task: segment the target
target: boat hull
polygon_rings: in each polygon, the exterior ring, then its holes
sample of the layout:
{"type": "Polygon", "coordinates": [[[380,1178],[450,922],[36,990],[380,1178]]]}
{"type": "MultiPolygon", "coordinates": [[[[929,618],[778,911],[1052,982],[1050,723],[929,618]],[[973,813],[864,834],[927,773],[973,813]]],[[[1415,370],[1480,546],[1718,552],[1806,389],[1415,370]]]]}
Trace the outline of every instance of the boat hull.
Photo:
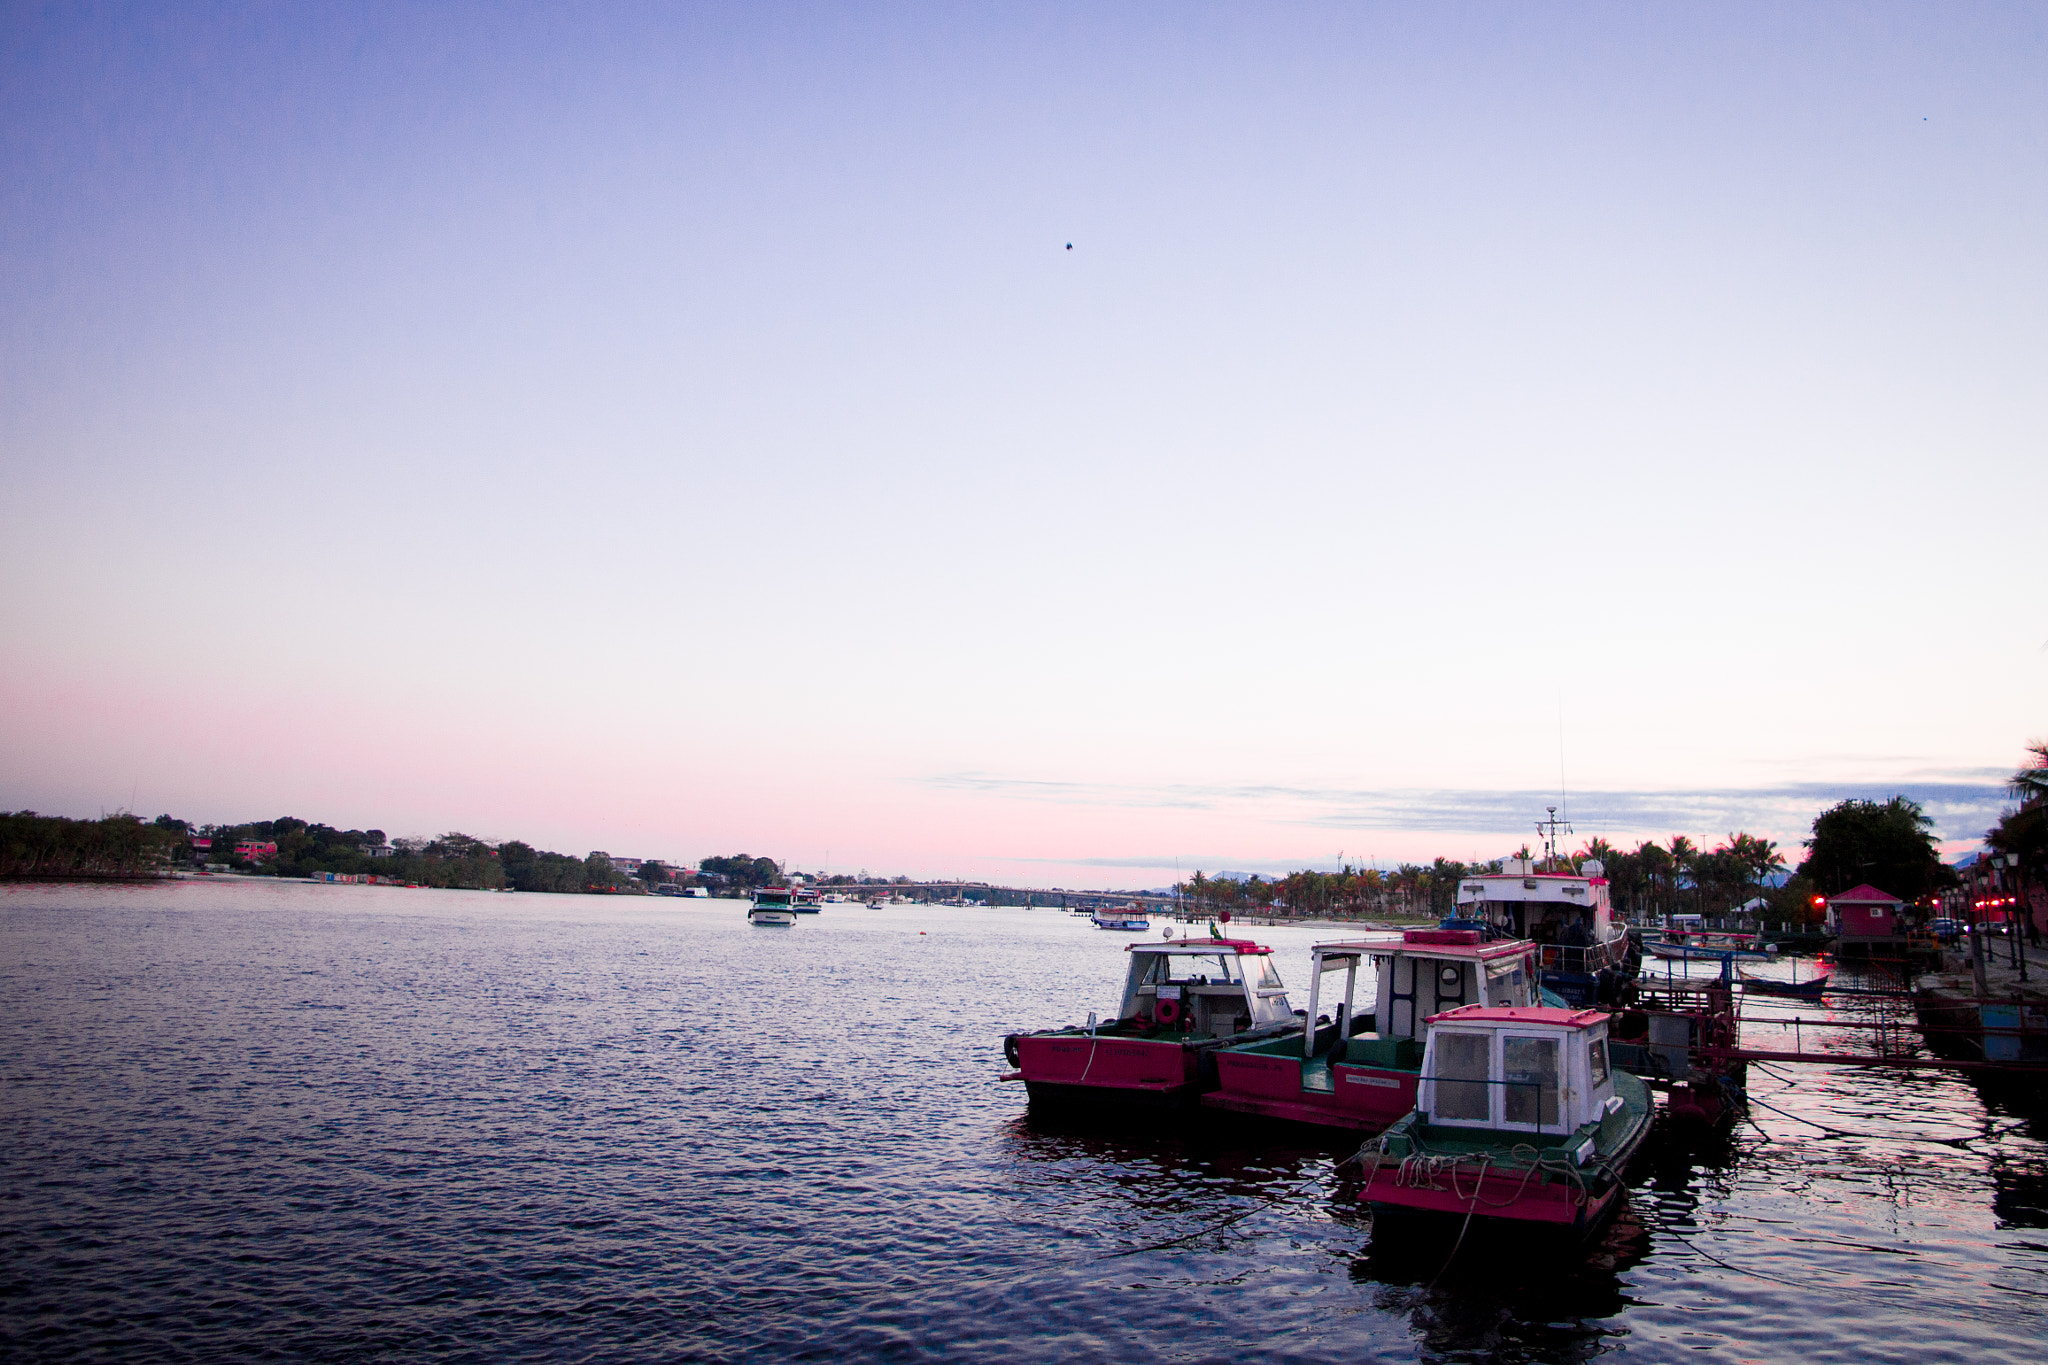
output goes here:
{"type": "Polygon", "coordinates": [[[1173,1106],[1193,1103],[1200,1091],[1214,1084],[1214,1064],[1202,1065],[1215,1049],[1172,1040],[1153,1040],[1078,1033],[1017,1035],[1017,1072],[1033,1103],[1080,1106],[1116,1105],[1173,1106]]]}
{"type": "Polygon", "coordinates": [[[1225,1051],[1218,1056],[1219,1088],[1200,1097],[1204,1106],[1246,1115],[1365,1133],[1377,1132],[1394,1123],[1414,1107],[1419,1073],[1364,1066],[1309,1064],[1329,1077],[1327,1090],[1315,1084],[1315,1076],[1304,1076],[1301,1062],[1286,1058],[1249,1058],[1225,1051]]]}
{"type": "Polygon", "coordinates": [[[1202,1096],[1203,1106],[1244,1115],[1364,1133],[1376,1132],[1399,1120],[1414,1107],[1419,1069],[1398,1064],[1397,1047],[1369,1036],[1352,1039],[1346,1046],[1355,1055],[1332,1062],[1335,1026],[1319,1027],[1309,1062],[1303,1063],[1299,1034],[1282,1041],[1227,1047],[1216,1054],[1217,1089],[1202,1096]]]}
{"type": "Polygon", "coordinates": [[[757,926],[776,927],[789,927],[795,924],[795,913],[787,910],[757,910],[750,912],[748,916],[749,922],[757,926]]]}
{"type": "Polygon", "coordinates": [[[1825,993],[1830,978],[1823,976],[1804,982],[1781,982],[1744,975],[1740,978],[1745,992],[1773,996],[1803,999],[1818,999],[1825,993]]]}

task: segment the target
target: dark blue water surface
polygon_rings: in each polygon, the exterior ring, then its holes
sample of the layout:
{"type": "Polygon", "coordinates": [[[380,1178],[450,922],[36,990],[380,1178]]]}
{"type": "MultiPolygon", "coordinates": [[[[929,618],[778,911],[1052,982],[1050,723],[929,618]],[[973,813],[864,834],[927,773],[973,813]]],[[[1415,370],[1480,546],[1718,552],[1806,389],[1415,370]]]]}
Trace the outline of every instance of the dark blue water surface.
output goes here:
{"type": "MultiPolygon", "coordinates": [[[[0,896],[0,1353],[11,1359],[785,1359],[1369,1360],[2028,1361],[2048,1353],[2048,1135],[2024,1083],[1998,1090],[1949,1075],[1790,1067],[1753,1074],[1754,1121],[1715,1141],[1658,1132],[1634,1169],[1630,1204],[1603,1239],[1570,1252],[1473,1235],[1452,1259],[1447,1238],[1377,1236],[1342,1143],[1179,1121],[1150,1130],[1075,1129],[1031,1121],[1021,1088],[1001,1082],[1000,1035],[1114,1008],[1126,941],[1055,911],[832,907],[789,930],[750,928],[737,904],[198,881],[136,888],[15,887],[0,896]]],[[[1262,929],[1301,1005],[1309,943],[1336,930],[1262,929]]],[[[1771,1007],[1812,1021],[1896,1014],[1892,1001],[1771,1007]]]]}

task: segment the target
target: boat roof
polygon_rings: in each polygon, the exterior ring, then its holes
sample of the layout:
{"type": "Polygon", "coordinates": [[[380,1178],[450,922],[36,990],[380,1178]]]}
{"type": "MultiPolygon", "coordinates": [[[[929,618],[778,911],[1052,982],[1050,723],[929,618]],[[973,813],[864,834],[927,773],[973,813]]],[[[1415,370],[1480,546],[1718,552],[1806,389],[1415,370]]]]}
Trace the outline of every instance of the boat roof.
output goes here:
{"type": "Polygon", "coordinates": [[[1831,904],[1903,904],[1901,899],[1869,884],[1861,884],[1851,889],[1826,899],[1831,904]]]}
{"type": "Polygon", "coordinates": [[[1607,877],[1575,873],[1535,872],[1531,873],[1491,873],[1475,874],[1459,879],[1460,890],[1471,889],[1470,883],[1511,885],[1519,889],[1536,889],[1547,883],[1575,883],[1593,886],[1605,886],[1610,884],[1607,877]]]}
{"type": "Polygon", "coordinates": [[[1227,952],[1260,955],[1270,954],[1271,949],[1249,940],[1220,938],[1201,939],[1186,938],[1175,940],[1168,940],[1158,944],[1127,944],[1126,952],[1172,953],[1191,954],[1227,952]]]}
{"type": "Polygon", "coordinates": [[[1512,956],[1528,951],[1534,946],[1531,940],[1497,940],[1490,942],[1435,942],[1410,937],[1418,931],[1391,933],[1375,937],[1315,944],[1311,947],[1313,956],[1328,957],[1359,954],[1406,955],[1483,961],[1512,956]]]}
{"type": "Polygon", "coordinates": [[[1610,1016],[1605,1012],[1594,1009],[1576,1009],[1545,1006],[1513,1007],[1478,1005],[1464,1006],[1429,1017],[1426,1023],[1516,1023],[1582,1029],[1606,1022],[1610,1016]]]}

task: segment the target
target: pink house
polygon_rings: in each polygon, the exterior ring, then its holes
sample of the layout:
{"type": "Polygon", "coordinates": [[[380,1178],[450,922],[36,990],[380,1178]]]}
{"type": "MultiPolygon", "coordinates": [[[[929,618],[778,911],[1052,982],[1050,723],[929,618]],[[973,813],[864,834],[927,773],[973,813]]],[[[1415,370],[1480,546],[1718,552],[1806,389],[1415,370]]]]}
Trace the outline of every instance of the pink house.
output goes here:
{"type": "Polygon", "coordinates": [[[1889,944],[1905,935],[1902,918],[1903,902],[1898,898],[1865,883],[1828,899],[1830,912],[1836,923],[1838,934],[1838,951],[1846,952],[1854,949],[1864,951],[1877,944],[1889,944]]]}

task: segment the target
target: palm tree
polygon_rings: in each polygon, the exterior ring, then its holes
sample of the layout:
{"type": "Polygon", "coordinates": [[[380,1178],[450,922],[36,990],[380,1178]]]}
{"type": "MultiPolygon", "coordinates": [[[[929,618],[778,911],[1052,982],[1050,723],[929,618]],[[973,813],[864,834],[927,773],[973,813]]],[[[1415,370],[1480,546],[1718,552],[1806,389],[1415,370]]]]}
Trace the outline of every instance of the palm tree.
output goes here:
{"type": "Polygon", "coordinates": [[[1668,907],[1668,902],[1657,902],[1656,897],[1670,863],[1670,853],[1653,841],[1643,841],[1631,855],[1640,869],[1641,879],[1653,899],[1653,903],[1650,908],[1653,913],[1663,913],[1663,907],[1668,907]]]}
{"type": "Polygon", "coordinates": [[[1783,869],[1787,864],[1779,854],[1775,842],[1745,833],[1730,833],[1728,842],[1721,850],[1731,855],[1742,868],[1761,894],[1763,884],[1772,871],[1783,869]]]}
{"type": "MultiPolygon", "coordinates": [[[[1681,875],[1692,877],[1700,851],[1686,835],[1674,835],[1669,842],[1669,848],[1672,903],[1676,905],[1678,901],[1678,882],[1681,875]]],[[[1695,877],[1695,890],[1697,894],[1697,881],[1695,877]]]]}
{"type": "Polygon", "coordinates": [[[2023,807],[2048,797],[2048,741],[2035,741],[2027,746],[2031,758],[2016,771],[2008,783],[2009,793],[2020,800],[2023,807]]]}

